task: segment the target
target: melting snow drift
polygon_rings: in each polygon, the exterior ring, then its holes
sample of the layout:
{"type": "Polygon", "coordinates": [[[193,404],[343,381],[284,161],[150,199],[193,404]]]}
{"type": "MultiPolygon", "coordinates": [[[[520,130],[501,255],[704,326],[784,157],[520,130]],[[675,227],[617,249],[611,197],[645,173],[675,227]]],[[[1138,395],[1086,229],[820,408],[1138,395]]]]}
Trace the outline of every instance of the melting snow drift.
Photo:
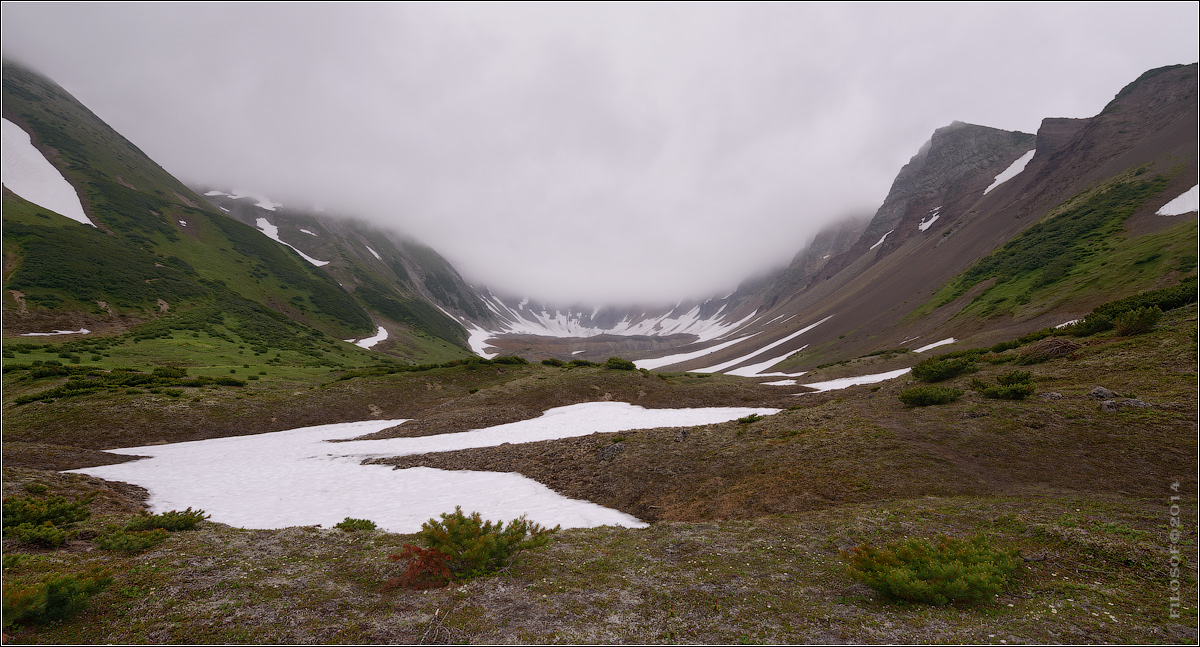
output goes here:
{"type": "Polygon", "coordinates": [[[994,178],[993,183],[986,188],[983,193],[985,195],[998,186],[1021,173],[1036,153],[1036,150],[1030,150],[1015,161],[1006,169],[994,178]]]}
{"type": "Polygon", "coordinates": [[[348,517],[372,519],[384,530],[402,533],[417,532],[423,522],[460,504],[466,511],[479,511],[485,519],[506,521],[524,514],[542,525],[586,528],[603,525],[646,526],[632,516],[589,502],[569,499],[519,474],[412,468],[397,471],[386,465],[361,465],[364,459],[520,443],[636,429],[721,423],[751,414],[775,414],[778,409],[750,408],[648,409],[621,402],[593,402],[549,409],[541,417],[480,430],[423,437],[329,443],[324,441],[354,438],[400,424],[402,420],[377,420],[316,426],[264,434],[111,450],[115,453],[151,457],[144,460],[72,471],[141,485],[151,491],[149,503],[155,512],[192,507],[206,510],[214,521],[247,528],[277,528],[316,524],[331,526],[348,517]]]}
{"type": "Polygon", "coordinates": [[[75,189],[51,163],[33,146],[30,136],[12,121],[2,119],[2,168],[0,172],[5,187],[30,202],[81,223],[93,226],[85,214],[75,189]]]}
{"type": "Polygon", "coordinates": [[[1197,211],[1200,200],[1200,185],[1196,185],[1171,201],[1156,211],[1156,215],[1169,216],[1175,216],[1197,211]]]}
{"type": "Polygon", "coordinates": [[[860,384],[868,384],[880,382],[900,376],[910,371],[909,367],[883,373],[835,379],[816,383],[805,384],[803,385],[814,389],[818,392],[840,389],[860,384]]]}
{"type": "Polygon", "coordinates": [[[24,333],[20,336],[49,336],[75,334],[88,334],[92,331],[82,327],[79,331],[74,331],[56,330],[52,332],[40,332],[24,333]]]}

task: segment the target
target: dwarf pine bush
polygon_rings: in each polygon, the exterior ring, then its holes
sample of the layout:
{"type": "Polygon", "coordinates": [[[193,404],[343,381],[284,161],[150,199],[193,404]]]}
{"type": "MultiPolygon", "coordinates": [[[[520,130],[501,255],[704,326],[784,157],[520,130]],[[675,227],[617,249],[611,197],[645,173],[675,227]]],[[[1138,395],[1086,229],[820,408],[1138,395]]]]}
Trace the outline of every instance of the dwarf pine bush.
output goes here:
{"type": "Polygon", "coordinates": [[[195,529],[199,522],[209,517],[202,509],[194,511],[189,507],[184,511],[171,511],[155,515],[144,513],[134,518],[124,526],[125,531],[144,531],[158,529],[163,529],[171,532],[195,529]]]}
{"type": "Polygon", "coordinates": [[[632,371],[636,368],[635,364],[631,361],[618,357],[609,357],[603,366],[608,369],[624,370],[628,370],[632,371]]]}
{"type": "Polygon", "coordinates": [[[167,530],[159,527],[151,530],[139,531],[132,531],[118,530],[95,538],[94,542],[100,549],[111,552],[136,553],[142,552],[161,544],[169,534],[167,530]]]}
{"type": "Polygon", "coordinates": [[[18,623],[45,623],[66,618],[86,608],[90,599],[110,585],[113,580],[106,572],[94,571],[86,575],[63,574],[51,576],[43,581],[30,583],[6,578],[3,587],[3,624],[5,628],[18,623]]]}
{"type": "Polygon", "coordinates": [[[366,519],[358,519],[348,517],[334,526],[346,532],[369,531],[375,530],[377,526],[373,521],[366,519]]]}
{"type": "Polygon", "coordinates": [[[1117,334],[1123,336],[1140,334],[1151,331],[1161,319],[1163,311],[1157,306],[1150,306],[1126,311],[1113,318],[1113,325],[1117,334]]]}
{"type": "Polygon", "coordinates": [[[430,549],[435,550],[447,556],[446,565],[453,576],[464,579],[487,574],[510,564],[520,551],[545,545],[560,526],[547,529],[522,517],[512,520],[507,526],[502,522],[484,521],[477,511],[465,516],[459,506],[453,513],[442,513],[440,521],[432,519],[423,524],[416,537],[430,549]]]}
{"type": "Polygon", "coordinates": [[[956,400],[963,394],[963,390],[941,386],[917,386],[901,392],[898,397],[903,404],[914,407],[947,404],[956,400]]]}
{"type": "Polygon", "coordinates": [[[848,552],[850,576],[884,594],[897,599],[939,605],[955,602],[978,602],[988,600],[1003,589],[1018,563],[1013,552],[991,548],[983,538],[958,539],[941,536],[935,539],[913,538],[888,544],[881,548],[861,546],[848,552]]]}
{"type": "Polygon", "coordinates": [[[912,377],[925,382],[937,382],[952,378],[975,369],[975,356],[966,356],[944,359],[940,357],[930,358],[917,363],[912,368],[912,377]]]}

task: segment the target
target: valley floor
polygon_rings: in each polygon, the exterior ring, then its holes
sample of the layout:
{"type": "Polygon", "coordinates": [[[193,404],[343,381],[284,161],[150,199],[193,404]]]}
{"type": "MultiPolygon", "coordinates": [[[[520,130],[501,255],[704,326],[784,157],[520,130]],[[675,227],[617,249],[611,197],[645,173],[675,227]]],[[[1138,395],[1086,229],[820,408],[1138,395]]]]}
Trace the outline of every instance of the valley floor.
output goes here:
{"type": "MultiPolygon", "coordinates": [[[[140,509],[145,494],[137,488],[54,471],[105,461],[106,429],[121,440],[183,440],[202,433],[201,416],[180,405],[181,438],[145,422],[89,428],[75,442],[44,424],[55,411],[77,416],[86,403],[6,406],[4,497],[23,495],[31,482],[70,498],[99,490],[80,535],[55,552],[4,539],[5,584],[102,567],[116,579],[81,615],[56,623],[7,629],[14,643],[185,642],[410,643],[749,642],[1196,643],[1197,318],[1195,305],[1169,312],[1155,332],[1131,337],[1097,334],[1068,356],[1023,368],[1033,373],[1037,394],[1025,401],[989,400],[970,388],[971,378],[989,381],[1015,367],[1001,363],[946,382],[967,392],[952,404],[908,409],[895,396],[916,383],[911,377],[812,395],[727,377],[531,367],[367,376],[312,389],[312,399],[360,409],[379,402],[380,416],[417,418],[387,433],[420,436],[530,418],[548,407],[604,399],[658,406],[747,406],[791,408],[762,420],[592,435],[568,439],[384,459],[392,465],[519,472],[569,496],[588,499],[652,522],[645,530],[607,527],[561,531],[547,547],[527,552],[500,574],[425,592],[381,587],[399,568],[387,558],[413,537],[375,531],[350,532],[313,526],[249,531],[207,521],[194,531],[173,533],[157,548],[133,555],[98,550],[88,538],[140,509]],[[1019,550],[1023,566],[1007,589],[987,604],[937,607],[891,601],[848,577],[844,551],[859,545],[937,534],[984,537],[995,547],[1019,550]],[[1116,392],[1107,407],[1089,395],[1098,385],[1116,392]],[[1184,560],[1173,581],[1170,550],[1178,549],[1184,560]]],[[[227,404],[251,401],[258,415],[299,416],[267,392],[227,404]]],[[[218,421],[210,435],[248,434],[251,425],[218,421]]],[[[125,413],[155,404],[123,404],[125,413]]]]}

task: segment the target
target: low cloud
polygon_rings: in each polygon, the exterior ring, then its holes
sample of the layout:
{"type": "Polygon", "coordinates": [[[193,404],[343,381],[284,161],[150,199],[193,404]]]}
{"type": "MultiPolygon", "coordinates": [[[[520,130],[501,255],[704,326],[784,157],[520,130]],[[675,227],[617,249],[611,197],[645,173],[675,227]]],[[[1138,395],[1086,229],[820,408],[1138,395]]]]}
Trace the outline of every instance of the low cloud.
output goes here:
{"type": "Polygon", "coordinates": [[[897,171],[936,128],[956,120],[1033,132],[1043,117],[1095,115],[1121,87],[1152,67],[1194,61],[1198,41],[1196,4],[1128,5],[828,5],[502,5],[4,4],[4,52],[45,72],[169,170],[190,183],[249,189],[295,207],[316,204],[408,233],[440,251],[471,281],[502,292],[563,301],[666,301],[727,291],[755,272],[786,263],[823,224],[846,214],[873,210],[883,199],[897,171]]]}

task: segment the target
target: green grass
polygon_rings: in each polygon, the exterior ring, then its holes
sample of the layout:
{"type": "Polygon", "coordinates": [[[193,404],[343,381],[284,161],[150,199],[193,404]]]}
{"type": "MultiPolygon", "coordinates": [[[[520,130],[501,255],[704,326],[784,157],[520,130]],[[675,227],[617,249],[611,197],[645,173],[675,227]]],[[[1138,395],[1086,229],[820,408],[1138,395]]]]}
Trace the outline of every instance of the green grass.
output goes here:
{"type": "Polygon", "coordinates": [[[1186,221],[1154,233],[1131,237],[1121,228],[1121,222],[1132,209],[1161,189],[1161,183],[1140,182],[1115,185],[1109,192],[1078,196],[1058,209],[1058,214],[1038,223],[940,289],[928,302],[911,312],[909,319],[919,318],[950,302],[984,279],[994,276],[997,281],[956,314],[956,318],[990,319],[1003,317],[1028,318],[1078,304],[1093,304],[1160,286],[1161,282],[1195,272],[1196,221],[1186,221]],[[1060,259],[1050,269],[1050,258],[1060,259]]]}

